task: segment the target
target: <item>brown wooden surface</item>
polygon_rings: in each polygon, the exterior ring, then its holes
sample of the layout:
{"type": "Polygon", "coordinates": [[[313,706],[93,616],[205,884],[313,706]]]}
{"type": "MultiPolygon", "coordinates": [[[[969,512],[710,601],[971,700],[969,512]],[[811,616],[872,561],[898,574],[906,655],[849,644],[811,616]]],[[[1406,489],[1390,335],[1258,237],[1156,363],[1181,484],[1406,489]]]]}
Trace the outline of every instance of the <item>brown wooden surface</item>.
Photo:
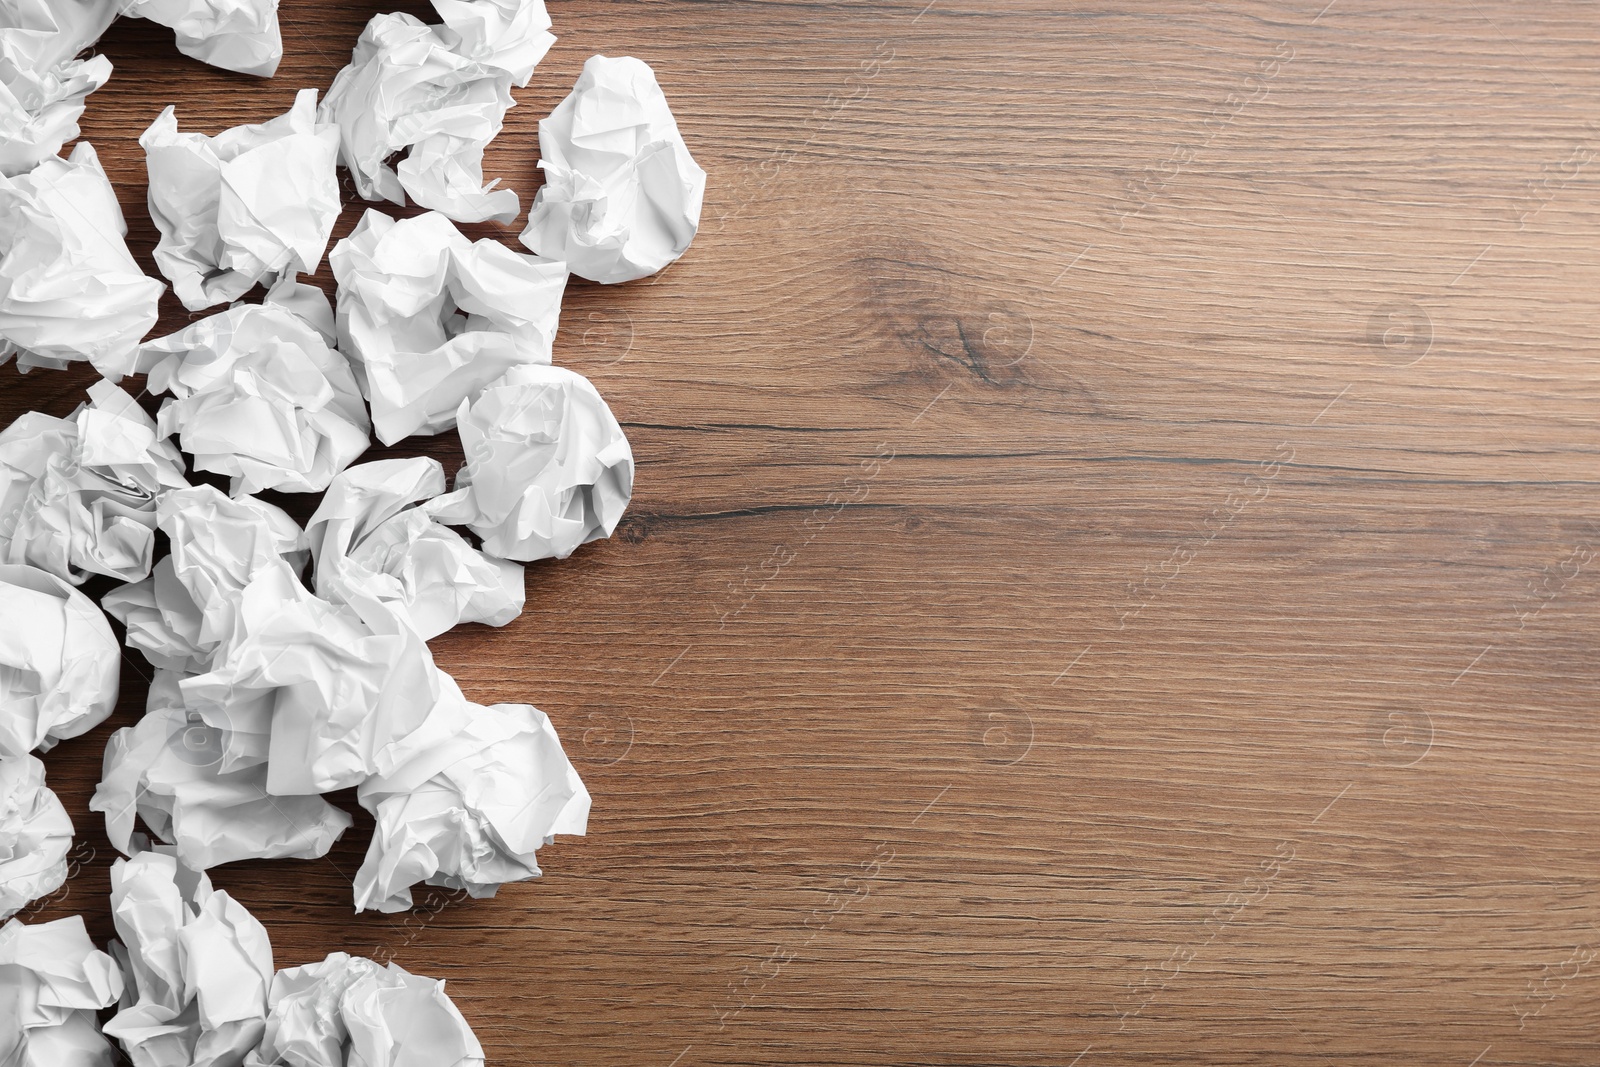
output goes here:
{"type": "MultiPolygon", "coordinates": [[[[551,713],[596,798],[590,836],[543,850],[544,878],[483,902],[427,906],[410,919],[348,913],[368,820],[321,862],[242,865],[213,872],[270,927],[280,967],[348,949],[444,978],[496,1064],[650,1065],[777,1064],[1594,1064],[1600,1039],[1600,736],[1595,727],[1600,376],[1600,23],[1585,2],[1081,4],[1075,0],[735,3],[551,0],[560,40],[513,112],[489,162],[528,201],[537,184],[535,128],[593,52],[638,55],[653,64],[709,183],[704,227],[687,257],[656,280],[613,289],[573,284],[556,360],[590,375],[626,425],[640,464],[635,502],[616,539],[529,571],[528,613],[501,632],[469,627],[434,642],[439,662],[479,701],[529,700],[551,713]]],[[[159,26],[119,23],[101,45],[118,69],[83,121],[119,187],[137,252],[153,274],[138,135],[164,104],[205,132],[281,113],[301,86],[327,86],[377,2],[283,0],[287,60],[271,83],[230,76],[180,57],[159,26]]],[[[144,686],[132,669],[117,719],[46,758],[93,859],[48,915],[81,909],[105,937],[108,845],[86,807],[107,733],[137,716],[144,686]]],[[[5,369],[2,414],[73,408],[88,375],[5,369]]],[[[452,434],[393,449],[460,460],[452,434]]]]}

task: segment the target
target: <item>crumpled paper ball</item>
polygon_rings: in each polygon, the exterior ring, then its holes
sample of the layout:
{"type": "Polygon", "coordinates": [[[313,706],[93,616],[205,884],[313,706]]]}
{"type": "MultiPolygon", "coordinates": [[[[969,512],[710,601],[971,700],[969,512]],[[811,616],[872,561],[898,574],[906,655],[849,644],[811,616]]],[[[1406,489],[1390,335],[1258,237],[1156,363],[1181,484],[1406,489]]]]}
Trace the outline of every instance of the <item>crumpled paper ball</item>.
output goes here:
{"type": "Polygon", "coordinates": [[[89,401],[64,420],[28,411],[0,433],[0,560],[37,566],[77,585],[94,573],[134,582],[150,574],[157,501],[164,492],[187,486],[182,456],[173,444],[157,439],[156,424],[125,391],[103,379],[88,388],[89,401]]]}
{"type": "Polygon", "coordinates": [[[162,233],[154,258],[185,307],[192,311],[235,300],[263,281],[271,285],[279,276],[316,272],[341,208],[337,171],[339,129],[316,121],[316,89],[301,89],[290,112],[262,124],[233,127],[214,137],[179,131],[174,107],[167,107],[141,137],[149,179],[148,210],[162,233]]]}
{"type": "Polygon", "coordinates": [[[59,740],[79,736],[105,720],[114,708],[118,693],[121,655],[118,643],[99,607],[64,580],[34,567],[0,564],[0,755],[14,756],[51,749],[59,740]]]}
{"type": "Polygon", "coordinates": [[[334,952],[318,963],[280,970],[272,982],[265,1035],[259,1048],[245,1061],[247,1067],[484,1067],[484,1052],[468,1024],[444,990],[445,982],[414,975],[391,962],[386,968],[369,959],[334,952]]]}
{"type": "Polygon", "coordinates": [[[8,919],[34,901],[48,896],[65,884],[68,876],[67,857],[73,837],[73,826],[67,812],[53,791],[45,783],[45,765],[32,755],[0,756],[0,920],[8,919]]]}
{"type": "Polygon", "coordinates": [[[434,212],[399,221],[369,209],[351,235],[338,243],[328,259],[338,281],[338,327],[341,351],[351,358],[364,395],[371,401],[373,425],[378,439],[388,445],[417,433],[438,433],[455,426],[456,408],[515,364],[549,363],[568,274],[564,264],[514,252],[490,238],[470,243],[444,215],[434,212]]]}
{"type": "Polygon", "coordinates": [[[536,66],[557,39],[549,31],[552,25],[544,0],[431,0],[445,26],[435,28],[436,33],[456,54],[509,74],[514,85],[523,87],[527,85],[536,66]]]}
{"type": "Polygon", "coordinates": [[[348,603],[333,604],[313,595],[283,566],[265,570],[244,589],[238,615],[238,635],[230,641],[226,655],[209,673],[180,682],[185,707],[222,732],[224,773],[267,762],[266,788],[274,797],[323,793],[358,785],[373,774],[386,773],[447,736],[438,707],[453,681],[436,667],[426,643],[398,610],[358,590],[347,590],[348,603]]]}
{"type": "Polygon", "coordinates": [[[456,476],[454,491],[424,505],[443,523],[467,526],[482,539],[484,551],[503,558],[524,561],[567,557],[583,543],[612,535],[631,497],[635,464],[627,439],[604,400],[585,377],[560,367],[527,365],[513,368],[471,403],[462,402],[457,422],[467,461],[456,476]]]}
{"type": "Polygon", "coordinates": [[[221,768],[225,739],[222,731],[205,723],[185,708],[177,672],[158,671],[150,690],[146,715],[134,726],[116,731],[107,743],[101,781],[88,808],[105,814],[107,838],[125,856],[136,852],[134,827],[137,815],[156,838],[174,847],[174,855],[184,865],[197,871],[245,859],[320,858],[352,823],[351,816],[317,796],[274,797],[267,794],[265,762],[227,773],[221,768]]]}
{"type": "Polygon", "coordinates": [[[113,65],[102,55],[80,60],[74,57],[99,37],[117,15],[117,0],[6,0],[0,33],[0,174],[15,175],[27,172],[44,159],[57,155],[64,144],[80,135],[77,121],[84,111],[86,97],[108,81],[113,65]]]}
{"type": "Polygon", "coordinates": [[[178,49],[184,54],[219,68],[266,78],[273,77],[284,53],[277,14],[278,0],[130,0],[123,14],[151,20],[174,30],[178,49]]]}
{"type": "Polygon", "coordinates": [[[329,347],[318,330],[278,305],[242,305],[198,321],[178,333],[142,346],[139,367],[149,372],[148,386],[152,393],[171,393],[156,418],[161,436],[177,433],[181,448],[193,456],[196,469],[232,476],[231,494],[253,494],[265,489],[317,492],[369,446],[370,422],[347,360],[329,347]]]}
{"type": "Polygon", "coordinates": [[[650,66],[635,58],[590,57],[573,91],[540,125],[540,164],[546,180],[536,195],[521,241],[539,255],[565,262],[573,274],[610,285],[651,275],[683,255],[698,229],[707,175],[691,157],[650,66]]]}
{"type": "MultiPolygon", "coordinates": [[[[341,128],[341,163],[348,169],[361,196],[405,205],[407,193],[416,203],[462,222],[511,222],[521,210],[516,192],[485,183],[482,169],[484,148],[500,131],[506,111],[515,104],[510,93],[514,75],[499,67],[456,53],[451,44],[471,45],[470,39],[453,30],[444,34],[406,13],[374,15],[354,47],[351,62],[339,72],[323,101],[321,115],[341,128]],[[409,153],[395,168],[389,158],[405,149],[409,153]]],[[[502,55],[514,54],[516,49],[497,47],[502,55]]],[[[465,5],[447,5],[465,14],[465,5]]],[[[465,28],[470,17],[457,21],[465,28]]]]}
{"type": "Polygon", "coordinates": [[[157,527],[168,536],[171,552],[157,563],[150,578],[114,589],[102,598],[103,609],[127,628],[127,644],[141,651],[153,666],[194,675],[211,668],[222,643],[234,634],[242,591],[258,573],[283,561],[296,576],[303,571],[310,553],[302,530],[284,510],[250,496],[229,497],[210,485],[166,492],[157,505],[157,527]]]}
{"type": "Polygon", "coordinates": [[[138,1067],[176,1067],[237,1065],[259,1042],[264,1030],[268,993],[274,974],[271,944],[263,926],[226,892],[214,890],[207,876],[187,869],[170,855],[155,849],[116,862],[111,869],[111,907],[120,942],[112,942],[112,951],[126,972],[128,988],[119,1012],[105,1026],[105,1033],[119,1041],[138,1067]]]}
{"type": "Polygon", "coordinates": [[[316,562],[316,594],[330,600],[344,600],[344,590],[354,588],[398,608],[424,639],[430,639],[462,623],[474,622],[503,627],[521,613],[525,599],[523,568],[517,563],[484,555],[417,505],[444,492],[444,469],[435,459],[422,457],[363,463],[347,469],[334,479],[306,530],[316,562]]]}
{"type": "Polygon", "coordinates": [[[125,245],[126,224],[116,197],[90,142],[80,141],[67,159],[51,156],[23,175],[0,178],[0,365],[15,356],[22,371],[36,367],[63,368],[75,360],[88,360],[104,376],[114,381],[133,371],[140,339],[156,323],[163,284],[144,275],[125,245]]]}
{"type": "Polygon", "coordinates": [[[460,699],[454,706],[455,729],[448,741],[424,752],[389,775],[370,778],[358,789],[359,802],[376,818],[376,828],[365,859],[355,878],[356,909],[396,912],[412,907],[411,886],[419,883],[465,890],[475,898],[492,897],[502,883],[538,877],[535,849],[550,843],[556,834],[585,834],[591,800],[546,714],[526,704],[502,704],[485,707],[460,699]]]}
{"type": "Polygon", "coordinates": [[[81,917],[77,915],[31,926],[14,919],[0,927],[0,1063],[10,1067],[113,1067],[116,1053],[99,1031],[95,1011],[115,1004],[125,988],[121,971],[111,956],[95,948],[81,917]]]}

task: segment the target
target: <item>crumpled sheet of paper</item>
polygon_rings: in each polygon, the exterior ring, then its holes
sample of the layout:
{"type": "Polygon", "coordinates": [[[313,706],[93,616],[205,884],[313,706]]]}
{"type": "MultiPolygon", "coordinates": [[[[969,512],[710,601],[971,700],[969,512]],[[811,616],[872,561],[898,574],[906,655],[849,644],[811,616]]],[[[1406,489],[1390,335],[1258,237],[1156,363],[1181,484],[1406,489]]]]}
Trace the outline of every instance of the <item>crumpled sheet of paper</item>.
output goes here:
{"type": "Polygon", "coordinates": [[[81,916],[76,915],[50,922],[30,925],[14,919],[0,927],[0,1063],[8,1067],[113,1067],[116,1052],[99,1032],[95,1011],[115,1004],[125,991],[122,973],[113,957],[93,946],[81,916]]]}
{"type": "Polygon", "coordinates": [[[79,60],[76,55],[95,41],[117,16],[117,0],[0,0],[0,174],[15,175],[28,171],[44,159],[58,154],[62,146],[79,135],[78,120],[84,111],[86,97],[108,81],[113,65],[102,55],[79,60]]]}
{"type": "Polygon", "coordinates": [[[0,755],[16,756],[53,747],[60,740],[81,735],[105,720],[114,708],[118,693],[121,655],[116,638],[99,608],[69,583],[40,569],[21,565],[0,565],[0,755]]]}
{"type": "Polygon", "coordinates": [[[492,897],[501,884],[540,876],[534,850],[551,842],[556,834],[585,834],[591,799],[544,712],[524,704],[477,705],[458,695],[451,708],[455,727],[448,741],[422,753],[389,775],[370,778],[358,790],[359,801],[376,819],[376,828],[365,859],[355,878],[355,909],[397,912],[412,907],[411,887],[419,882],[464,890],[475,898],[492,897]]]}
{"type": "Polygon", "coordinates": [[[264,1031],[268,992],[274,977],[272,950],[266,929],[240,904],[224,891],[214,890],[206,875],[183,867],[173,856],[158,848],[115,862],[111,872],[111,906],[119,939],[111,948],[127,974],[127,988],[116,1016],[104,1025],[106,1034],[117,1039],[139,1067],[176,1067],[237,1065],[258,1044],[264,1031]]]}
{"type": "Polygon", "coordinates": [[[66,883],[68,875],[67,857],[73,837],[73,826],[67,812],[53,791],[45,783],[45,765],[32,755],[0,756],[0,920],[8,919],[34,901],[50,895],[66,883]]]}
{"type": "Polygon", "coordinates": [[[342,600],[346,589],[357,588],[399,610],[424,639],[430,639],[462,623],[474,622],[503,627],[521,613],[526,598],[522,565],[483,554],[416,505],[443,493],[446,483],[442,466],[435,459],[420,457],[363,463],[347,469],[334,479],[306,530],[316,562],[316,594],[330,600],[342,600]]]}
{"type": "Polygon", "coordinates": [[[434,211],[398,222],[375,210],[367,211],[353,233],[337,245],[329,258],[338,283],[338,325],[342,351],[352,358],[365,396],[370,400],[376,436],[387,445],[417,433],[435,434],[455,426],[456,408],[511,367],[525,363],[549,363],[568,273],[564,264],[516,253],[490,238],[470,243],[446,217],[434,211]]]}
{"type": "Polygon", "coordinates": [[[521,242],[540,255],[566,262],[572,274],[611,285],[655,274],[684,253],[698,229],[707,174],[691,157],[651,68],[635,57],[590,57],[572,93],[540,125],[540,164],[546,180],[536,195],[521,242]]]}
{"type": "Polygon", "coordinates": [[[48,157],[32,170],[14,177],[0,176],[0,365],[15,356],[22,371],[36,367],[65,368],[70,361],[86,360],[113,382],[133,371],[140,340],[158,319],[157,304],[165,286],[144,275],[125,245],[127,227],[115,194],[90,142],[80,141],[67,159],[48,157]]]}
{"type": "Polygon", "coordinates": [[[283,48],[277,12],[279,0],[132,0],[126,6],[124,14],[151,20],[174,30],[178,48],[184,54],[216,67],[266,78],[273,76],[283,56],[283,48]]]}
{"type": "Polygon", "coordinates": [[[448,25],[432,27],[405,13],[374,15],[354,48],[352,60],[337,76],[322,104],[322,114],[342,128],[341,162],[349,169],[361,196],[405,205],[407,193],[416,203],[462,222],[511,222],[521,210],[516,192],[485,183],[482,169],[484,148],[500,131],[506,111],[514,105],[509,87],[526,84],[534,66],[553,42],[543,0],[433,0],[448,25]],[[409,154],[392,168],[387,160],[405,149],[409,154]]]}
{"type": "Polygon", "coordinates": [[[194,311],[238,299],[262,281],[270,285],[280,276],[316,272],[342,206],[337,171],[339,132],[334,125],[316,122],[316,89],[300,90],[290,111],[263,124],[233,127],[214,137],[179,131],[174,107],[167,107],[141,137],[149,180],[148,206],[162,236],[153,255],[187,310],[194,311]]]}
{"type": "Polygon", "coordinates": [[[228,773],[221,770],[225,740],[222,731],[205,723],[185,709],[177,672],[158,671],[150,691],[146,715],[134,726],[116,731],[107,744],[101,782],[88,807],[105,814],[107,838],[123,854],[133,854],[136,815],[188,867],[198,871],[244,859],[320,858],[352,824],[350,816],[318,796],[271,797],[267,792],[265,762],[228,773]]]}
{"type": "Polygon", "coordinates": [[[318,492],[370,445],[368,415],[347,360],[328,346],[317,329],[280,305],[242,305],[198,321],[179,332],[142,346],[138,367],[148,371],[150,392],[173,394],[158,412],[157,425],[161,436],[177,433],[181,448],[193,456],[196,469],[232,476],[232,495],[251,494],[267,489],[318,492]]]}
{"type": "Polygon", "coordinates": [[[156,424],[124,390],[103,379],[88,388],[89,401],[64,420],[38,412],[26,412],[0,434],[0,560],[37,566],[77,585],[94,573],[132,582],[150,574],[157,500],[161,494],[187,485],[182,456],[173,444],[157,439],[156,424]]]}
{"type": "Polygon", "coordinates": [[[211,668],[222,643],[234,633],[243,589],[261,572],[284,561],[297,576],[303,571],[310,554],[303,531],[284,510],[251,496],[229,497],[210,485],[167,492],[157,504],[157,526],[168,537],[172,552],[157,563],[149,579],[116,588],[102,598],[103,609],[127,627],[127,644],[140,650],[154,667],[194,674],[211,668]]]}
{"type": "Polygon", "coordinates": [[[345,589],[346,603],[335,604],[312,595],[284,565],[262,571],[242,593],[235,637],[229,641],[227,654],[211,672],[180,682],[186,708],[222,731],[224,773],[267,762],[266,790],[274,796],[299,796],[355,786],[374,774],[385,773],[447,737],[442,702],[453,682],[434,666],[430,650],[402,612],[358,589],[345,589]]]}
{"type": "Polygon", "coordinates": [[[523,87],[527,85],[538,62],[545,56],[557,38],[549,32],[552,25],[544,0],[431,0],[445,26],[434,31],[457,54],[508,74],[514,86],[523,87]]]}
{"type": "Polygon", "coordinates": [[[424,505],[440,522],[467,526],[483,540],[484,551],[502,558],[525,561],[566,557],[583,544],[612,534],[631,497],[635,463],[627,439],[604,400],[584,376],[560,367],[528,365],[513,368],[471,403],[462,402],[457,423],[467,460],[455,479],[455,490],[424,505]]]}
{"type": "Polygon", "coordinates": [[[334,952],[319,963],[280,970],[273,981],[266,1030],[261,1046],[246,1059],[246,1067],[484,1067],[484,1053],[469,1025],[444,990],[445,982],[414,975],[391,962],[386,968],[369,959],[334,952]]]}

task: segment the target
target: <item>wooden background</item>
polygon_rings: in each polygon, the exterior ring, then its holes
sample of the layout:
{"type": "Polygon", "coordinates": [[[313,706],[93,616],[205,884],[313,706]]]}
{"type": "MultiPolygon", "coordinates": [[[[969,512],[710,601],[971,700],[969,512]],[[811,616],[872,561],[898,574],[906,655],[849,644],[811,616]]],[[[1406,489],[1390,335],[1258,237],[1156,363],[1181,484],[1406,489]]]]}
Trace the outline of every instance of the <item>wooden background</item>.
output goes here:
{"type": "MultiPolygon", "coordinates": [[[[723,1064],[1594,1064],[1600,1039],[1600,737],[1595,727],[1600,376],[1600,25],[1587,2],[1188,2],[551,0],[559,40],[491,150],[491,168],[529,200],[538,182],[536,128],[595,51],[652,62],[710,184],[701,234],[683,261],[644,284],[571,287],[556,360],[591,376],[626,426],[640,464],[635,502],[616,539],[528,571],[528,613],[501,632],[469,627],[434,642],[438,659],[478,701],[529,700],[551,713],[595,797],[591,834],[542,851],[545,878],[472,904],[431,896],[413,917],[351,916],[349,884],[371,828],[365,817],[326,861],[242,865],[212,872],[269,926],[280,967],[343,948],[443,978],[496,1064],[670,1067],[723,1064]]],[[[283,0],[287,59],[271,83],[231,76],[180,57],[161,27],[126,21],[101,43],[117,69],[82,123],[118,183],[137,255],[154,274],[138,134],[166,103],[205,132],[282,113],[302,86],[327,87],[370,13],[422,3],[283,0]]],[[[107,733],[138,715],[145,687],[133,668],[114,722],[48,755],[49,774],[78,822],[86,870],[41,918],[81,910],[104,938],[109,847],[87,805],[107,733]]],[[[72,410],[89,375],[4,369],[3,412],[72,410]]],[[[460,463],[454,435],[406,447],[460,463]]]]}

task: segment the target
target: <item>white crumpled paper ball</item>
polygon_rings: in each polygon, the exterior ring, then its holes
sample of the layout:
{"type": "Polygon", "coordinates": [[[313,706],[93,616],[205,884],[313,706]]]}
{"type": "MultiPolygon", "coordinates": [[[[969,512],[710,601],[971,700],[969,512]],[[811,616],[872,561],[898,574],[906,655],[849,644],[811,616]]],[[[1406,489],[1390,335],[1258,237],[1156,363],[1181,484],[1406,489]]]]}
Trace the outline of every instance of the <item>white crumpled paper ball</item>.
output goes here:
{"type": "Polygon", "coordinates": [[[584,376],[558,366],[519,365],[485,390],[474,403],[463,402],[457,419],[467,463],[457,473],[454,491],[425,505],[441,522],[467,526],[482,539],[486,553],[521,561],[568,557],[581,544],[612,535],[631,497],[635,464],[627,439],[604,400],[584,376]]]}
{"type": "Polygon", "coordinates": [[[273,77],[284,53],[277,13],[279,0],[128,0],[123,14],[151,20],[174,30],[178,49],[184,54],[216,67],[266,78],[273,77]]]}
{"type": "Polygon", "coordinates": [[[118,693],[121,653],[115,636],[98,606],[64,580],[34,567],[0,564],[0,754],[12,756],[47,750],[63,739],[79,736],[105,720],[114,708],[118,693]]]}
{"type": "Polygon", "coordinates": [[[541,168],[545,176],[520,241],[537,254],[565,262],[572,274],[611,285],[644,277],[660,270],[684,254],[698,229],[707,175],[691,157],[651,67],[636,58],[596,55],[588,60],[573,91],[540,125],[541,168]]]}
{"type": "Polygon", "coordinates": [[[362,198],[381,199],[404,205],[407,193],[418,204],[461,222],[511,222],[521,210],[516,192],[485,183],[482,169],[484,148],[501,130],[505,113],[514,103],[510,90],[513,78],[507,71],[456,53],[450,46],[457,38],[404,13],[374,15],[353,49],[351,62],[339,72],[322,102],[321,117],[341,127],[341,162],[349,171],[362,198]],[[400,151],[408,151],[396,168],[389,160],[400,151]]]}
{"type": "Polygon", "coordinates": [[[95,1012],[116,1003],[124,990],[123,976],[114,958],[93,946],[81,916],[76,915],[51,922],[29,925],[13,919],[0,928],[0,1063],[10,1067],[113,1067],[115,1051],[100,1033],[95,1012]]]}
{"type": "Polygon", "coordinates": [[[369,959],[334,952],[319,963],[279,970],[272,984],[265,1037],[245,1062],[247,1067],[484,1067],[484,1053],[469,1025],[444,990],[445,982],[414,975],[391,962],[386,968],[369,959]]]}
{"type": "Polygon", "coordinates": [[[90,142],[80,141],[67,159],[52,156],[18,177],[0,177],[0,364],[15,356],[22,371],[37,367],[64,368],[71,361],[88,360],[104,376],[114,381],[133,371],[140,339],[156,323],[163,284],[144,275],[125,244],[127,227],[115,194],[90,142]]]}
{"type": "Polygon", "coordinates": [[[455,682],[435,666],[428,646],[398,609],[358,590],[348,590],[348,603],[332,603],[312,595],[284,565],[264,570],[243,591],[235,636],[211,672],[181,681],[184,705],[204,722],[222,730],[224,772],[267,763],[266,790],[274,796],[301,796],[356,786],[374,774],[387,773],[446,737],[439,705],[455,682]]]}
{"type": "Polygon", "coordinates": [[[193,456],[196,469],[232,476],[232,495],[251,494],[267,489],[318,492],[370,445],[368,415],[347,360],[328,346],[318,330],[280,305],[242,305],[201,320],[179,332],[142,346],[138,364],[148,372],[150,392],[173,394],[157,415],[158,431],[164,436],[176,433],[182,449],[193,456]]]}
{"type": "Polygon", "coordinates": [[[120,942],[112,942],[112,951],[126,971],[128,992],[117,1015],[104,1025],[106,1034],[117,1039],[139,1067],[236,1066],[258,1043],[263,1033],[268,991],[274,975],[271,944],[263,925],[226,892],[214,890],[206,875],[185,868],[161,849],[116,861],[111,870],[111,907],[120,942]]]}
{"type": "Polygon", "coordinates": [[[46,897],[65,884],[68,874],[67,857],[73,837],[73,826],[67,812],[53,791],[45,783],[45,765],[32,755],[0,756],[0,921],[9,918],[34,901],[46,897]]]}
{"type": "Polygon", "coordinates": [[[125,855],[135,852],[134,829],[137,815],[157,839],[174,847],[174,855],[186,866],[197,871],[244,859],[319,858],[352,825],[351,817],[317,795],[274,797],[266,792],[266,763],[226,772],[221,768],[226,741],[222,730],[208,725],[186,710],[176,672],[158,671],[151,687],[146,714],[136,725],[116,731],[107,743],[101,780],[89,808],[105,814],[107,838],[125,855]]]}
{"type": "Polygon", "coordinates": [[[456,54],[509,74],[514,85],[522,87],[527,85],[536,66],[557,39],[549,31],[552,25],[544,0],[431,0],[445,27],[435,27],[435,32],[456,54]]]}
{"type": "Polygon", "coordinates": [[[371,403],[374,428],[379,440],[389,445],[415,433],[440,433],[454,426],[457,407],[516,364],[549,363],[568,275],[564,264],[514,252],[492,238],[469,242],[446,217],[434,211],[399,221],[369,209],[351,235],[338,243],[328,258],[338,283],[338,327],[341,351],[350,357],[364,394],[371,403]]]}
{"type": "Polygon", "coordinates": [[[309,555],[303,531],[281,508],[249,496],[229,497],[210,485],[167,492],[157,506],[157,526],[168,536],[171,552],[157,563],[150,578],[113,589],[102,598],[103,609],[127,627],[127,642],[156,667],[195,675],[210,668],[223,642],[233,635],[243,590],[261,571],[285,561],[296,575],[303,570],[309,555]]]}
{"type": "Polygon", "coordinates": [[[339,129],[316,121],[316,89],[300,90],[290,111],[263,124],[233,127],[214,137],[179,130],[174,106],[166,108],[140,138],[149,178],[148,208],[161,233],[154,260],[190,312],[236,300],[261,282],[271,284],[281,276],[316,272],[342,206],[336,169],[339,129]]]}
{"type": "Polygon", "coordinates": [[[418,503],[440,495],[446,487],[443,469],[437,460],[420,457],[364,463],[351,467],[334,479],[306,530],[316,562],[316,593],[329,600],[343,600],[349,590],[357,590],[400,609],[423,638],[428,640],[460,624],[472,622],[503,627],[521,613],[525,599],[523,568],[518,563],[488,556],[471,546],[461,535],[437,522],[418,503]]]}
{"type": "Polygon", "coordinates": [[[413,906],[411,887],[419,883],[465,890],[475,898],[492,897],[501,884],[540,876],[534,852],[560,834],[584,835],[592,799],[564,751],[546,714],[526,704],[476,705],[462,698],[456,708],[456,728],[448,741],[424,752],[392,774],[368,779],[358,790],[359,802],[377,819],[373,839],[355,881],[356,910],[403,911],[413,906]]]}
{"type": "Polygon", "coordinates": [[[157,502],[165,492],[187,486],[182,456],[171,443],[157,439],[156,424],[124,390],[103,379],[88,389],[90,401],[65,419],[28,411],[0,433],[0,561],[35,565],[77,585],[95,573],[135,582],[151,572],[157,502]]]}

